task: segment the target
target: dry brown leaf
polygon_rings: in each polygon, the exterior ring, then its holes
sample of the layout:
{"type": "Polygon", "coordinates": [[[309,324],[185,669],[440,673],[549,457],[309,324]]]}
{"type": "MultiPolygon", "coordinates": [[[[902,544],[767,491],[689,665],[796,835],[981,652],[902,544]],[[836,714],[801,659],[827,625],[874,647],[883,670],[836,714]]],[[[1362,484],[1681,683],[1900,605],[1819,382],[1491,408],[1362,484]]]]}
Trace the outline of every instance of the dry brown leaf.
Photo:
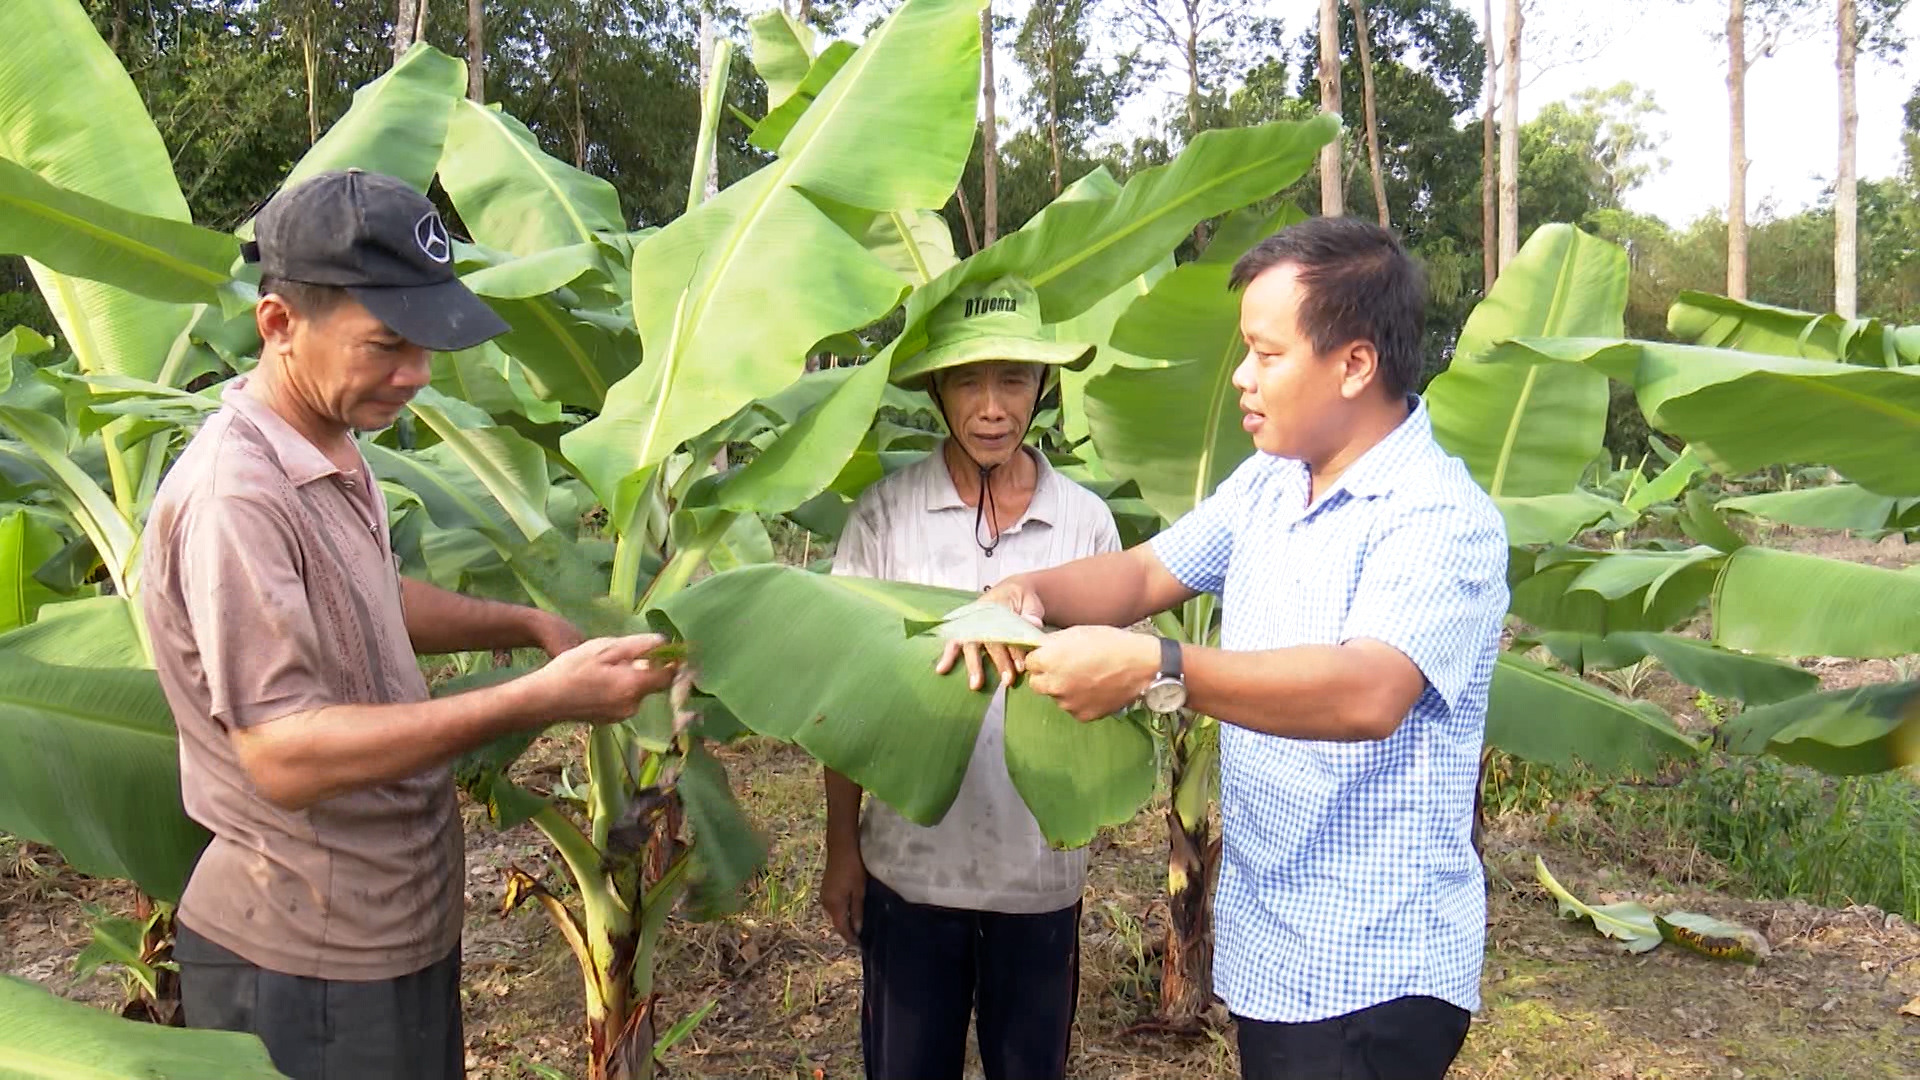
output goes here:
{"type": "Polygon", "coordinates": [[[1920,996],[1917,996],[1898,1009],[1898,1014],[1909,1016],[1920,1017],[1920,996]]]}

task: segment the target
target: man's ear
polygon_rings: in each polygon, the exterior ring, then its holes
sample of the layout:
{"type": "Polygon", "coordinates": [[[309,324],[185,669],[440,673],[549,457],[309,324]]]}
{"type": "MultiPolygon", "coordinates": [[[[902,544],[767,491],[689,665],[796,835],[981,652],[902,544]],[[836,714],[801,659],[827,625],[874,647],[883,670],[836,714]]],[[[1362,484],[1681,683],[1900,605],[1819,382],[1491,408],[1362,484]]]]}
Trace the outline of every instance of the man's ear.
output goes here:
{"type": "Polygon", "coordinates": [[[1381,376],[1379,355],[1373,343],[1366,340],[1356,340],[1346,345],[1340,355],[1342,369],[1341,395],[1350,400],[1358,399],[1371,385],[1379,380],[1381,376]]]}
{"type": "Polygon", "coordinates": [[[293,310],[278,294],[269,293],[260,297],[255,310],[256,327],[265,347],[278,347],[282,352],[290,342],[298,316],[293,310]]]}

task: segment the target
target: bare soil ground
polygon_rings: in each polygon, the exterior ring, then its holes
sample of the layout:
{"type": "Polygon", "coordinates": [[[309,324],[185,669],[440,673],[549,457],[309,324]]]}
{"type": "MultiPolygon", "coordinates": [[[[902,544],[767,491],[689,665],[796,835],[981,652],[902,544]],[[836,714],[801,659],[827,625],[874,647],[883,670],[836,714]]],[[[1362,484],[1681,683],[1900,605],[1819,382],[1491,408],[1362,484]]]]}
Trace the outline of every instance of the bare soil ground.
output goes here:
{"type": "MultiPolygon", "coordinates": [[[[1920,977],[1920,930],[1872,909],[1827,910],[1795,902],[1758,902],[1710,892],[1657,896],[1557,841],[1544,817],[1517,815],[1493,821],[1487,840],[1490,903],[1484,1003],[1453,1076],[1467,1078],[1895,1078],[1920,1076],[1920,977]],[[1742,922],[1765,934],[1773,953],[1757,967],[1662,948],[1644,957],[1624,956],[1585,925],[1562,920],[1532,872],[1538,854],[1565,885],[1592,903],[1637,898],[1662,911],[1680,907],[1742,922]]],[[[818,769],[791,747],[749,741],[724,752],[742,799],[769,836],[774,851],[743,912],[721,923],[674,925],[658,965],[668,1018],[714,1003],[712,1014],[669,1057],[670,1072],[679,1077],[843,1078],[858,1077],[858,958],[832,934],[812,901],[821,855],[818,769]]],[[[470,1074],[476,1080],[532,1078],[532,1064],[582,1071],[580,984],[570,953],[532,905],[503,918],[498,912],[508,865],[540,873],[550,856],[530,827],[496,834],[470,806],[465,992],[470,1074]]],[[[1128,1031],[1150,1009],[1164,909],[1158,899],[1165,848],[1157,814],[1151,812],[1097,839],[1083,930],[1085,964],[1072,1074],[1092,1078],[1236,1076],[1230,1025],[1221,1018],[1204,1037],[1182,1039],[1128,1031]]],[[[0,878],[0,968],[108,1008],[122,991],[109,977],[73,984],[71,961],[88,940],[82,900],[125,912],[132,901],[125,888],[80,879],[44,849],[20,845],[0,878]]],[[[542,772],[569,758],[571,747],[553,743],[534,764],[542,772]]]]}

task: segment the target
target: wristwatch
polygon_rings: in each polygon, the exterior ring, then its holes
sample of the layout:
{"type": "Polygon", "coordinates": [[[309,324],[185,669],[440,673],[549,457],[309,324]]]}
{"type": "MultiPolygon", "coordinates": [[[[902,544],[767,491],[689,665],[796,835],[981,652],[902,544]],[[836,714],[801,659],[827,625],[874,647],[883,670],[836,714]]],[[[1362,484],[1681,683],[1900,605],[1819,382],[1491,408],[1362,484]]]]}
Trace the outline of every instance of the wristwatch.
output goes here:
{"type": "Polygon", "coordinates": [[[1141,700],[1146,707],[1156,713],[1169,714],[1176,712],[1185,706],[1187,694],[1182,667],[1182,652],[1180,642],[1162,635],[1159,639],[1161,652],[1161,662],[1159,672],[1142,693],[1141,700]]]}

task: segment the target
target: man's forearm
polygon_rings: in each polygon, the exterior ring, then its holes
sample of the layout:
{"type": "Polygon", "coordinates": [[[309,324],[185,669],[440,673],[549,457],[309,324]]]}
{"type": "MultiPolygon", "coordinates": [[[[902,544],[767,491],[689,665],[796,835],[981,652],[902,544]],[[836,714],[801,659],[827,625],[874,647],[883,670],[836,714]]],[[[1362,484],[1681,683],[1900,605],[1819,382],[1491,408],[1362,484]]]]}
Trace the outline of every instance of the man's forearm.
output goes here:
{"type": "Polygon", "coordinates": [[[1145,544],[1130,549],[1083,558],[1058,566],[1013,577],[1037,594],[1045,608],[1045,621],[1052,626],[1104,625],[1125,627],[1179,604],[1192,595],[1162,567],[1145,544]]]}
{"type": "Polygon", "coordinates": [[[1236,651],[1188,646],[1183,650],[1189,709],[1250,730],[1293,738],[1336,741],[1382,740],[1394,732],[1425,685],[1413,663],[1380,645],[1338,646],[1301,646],[1268,651],[1236,651]]]}
{"type": "Polygon", "coordinates": [[[829,768],[824,770],[827,810],[828,840],[830,844],[852,843],[858,848],[859,816],[863,790],[858,784],[829,768]]]}
{"type": "Polygon", "coordinates": [[[458,594],[425,582],[402,577],[402,598],[409,637],[415,653],[429,654],[528,647],[539,643],[533,638],[531,615],[535,609],[458,594]]]}
{"type": "Polygon", "coordinates": [[[265,797],[283,808],[297,810],[339,795],[416,775],[500,736],[546,723],[543,700],[524,677],[484,689],[413,704],[331,706],[235,731],[235,743],[244,768],[265,797]]]}

